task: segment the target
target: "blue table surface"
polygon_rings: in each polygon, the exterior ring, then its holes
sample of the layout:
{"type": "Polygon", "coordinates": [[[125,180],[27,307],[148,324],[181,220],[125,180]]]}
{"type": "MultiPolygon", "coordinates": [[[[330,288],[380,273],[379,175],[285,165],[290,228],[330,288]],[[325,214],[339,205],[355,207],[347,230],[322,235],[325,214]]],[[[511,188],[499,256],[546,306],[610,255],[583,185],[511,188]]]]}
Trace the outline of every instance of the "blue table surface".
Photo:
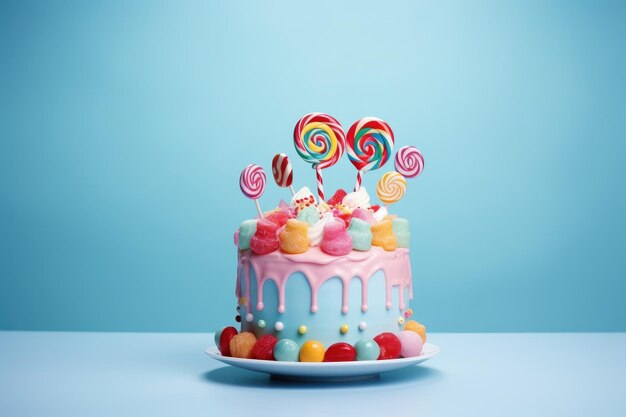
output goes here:
{"type": "Polygon", "coordinates": [[[316,384],[282,382],[270,379],[267,375],[229,367],[210,358],[203,353],[204,348],[213,344],[213,334],[89,333],[39,332],[0,332],[0,416],[124,416],[128,415],[217,416],[317,416],[334,415],[357,416],[537,416],[626,416],[626,333],[516,334],[429,334],[429,342],[440,345],[442,350],[439,355],[421,365],[382,375],[379,379],[356,383],[316,384]]]}

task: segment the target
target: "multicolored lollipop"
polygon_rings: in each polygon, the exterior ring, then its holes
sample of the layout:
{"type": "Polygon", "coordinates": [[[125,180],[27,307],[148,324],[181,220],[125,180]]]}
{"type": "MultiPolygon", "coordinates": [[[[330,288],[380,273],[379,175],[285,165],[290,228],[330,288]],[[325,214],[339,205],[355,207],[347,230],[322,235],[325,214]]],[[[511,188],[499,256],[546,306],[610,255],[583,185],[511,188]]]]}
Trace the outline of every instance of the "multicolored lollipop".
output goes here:
{"type": "Polygon", "coordinates": [[[394,203],[400,200],[404,196],[406,189],[406,180],[402,175],[394,171],[385,173],[378,183],[376,191],[379,198],[383,203],[388,204],[394,203]]]}
{"type": "Polygon", "coordinates": [[[397,152],[395,158],[395,167],[397,172],[398,172],[406,178],[412,178],[420,175],[424,167],[424,159],[420,151],[416,148],[412,146],[402,146],[397,152]]]}
{"type": "Polygon", "coordinates": [[[352,163],[358,170],[356,183],[354,190],[358,190],[361,186],[363,173],[367,171],[378,169],[384,165],[390,157],[394,146],[394,135],[389,125],[383,120],[373,117],[364,117],[353,124],[348,131],[346,140],[348,157],[352,163]]]}
{"type": "Polygon", "coordinates": [[[293,171],[291,163],[287,155],[283,153],[275,155],[272,161],[272,170],[273,176],[278,186],[282,188],[289,187],[293,195],[296,195],[292,185],[293,181],[293,171]]]}
{"type": "Polygon", "coordinates": [[[296,125],[294,129],[294,143],[297,153],[302,159],[311,164],[316,171],[318,194],[321,201],[324,200],[323,180],[321,170],[337,163],[342,156],[345,150],[345,134],[341,125],[336,119],[329,115],[321,113],[310,113],[301,118],[296,125]]]}
{"type": "Polygon", "coordinates": [[[240,179],[240,187],[243,194],[247,197],[254,200],[260,217],[263,218],[263,214],[258,201],[259,197],[264,193],[266,182],[266,176],[261,166],[254,164],[250,164],[241,172],[240,179]]]}

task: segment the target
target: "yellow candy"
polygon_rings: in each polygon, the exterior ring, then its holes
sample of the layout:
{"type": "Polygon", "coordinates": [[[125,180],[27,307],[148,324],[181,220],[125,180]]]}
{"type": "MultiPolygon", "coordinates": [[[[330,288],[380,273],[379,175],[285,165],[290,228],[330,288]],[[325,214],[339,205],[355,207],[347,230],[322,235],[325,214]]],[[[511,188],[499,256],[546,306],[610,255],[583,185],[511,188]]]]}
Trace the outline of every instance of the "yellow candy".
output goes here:
{"type": "Polygon", "coordinates": [[[371,226],[372,236],[372,245],[375,246],[382,247],[386,251],[394,251],[397,247],[397,241],[396,237],[393,233],[392,228],[392,223],[390,219],[386,219],[381,222],[371,226]]]}
{"type": "Polygon", "coordinates": [[[413,320],[409,320],[411,321],[407,321],[405,325],[404,330],[409,330],[418,333],[425,344],[426,340],[426,330],[425,326],[413,320]]]}
{"type": "Polygon", "coordinates": [[[349,330],[349,326],[347,324],[343,324],[340,328],[340,333],[342,334],[346,334],[349,330]]]}
{"type": "Polygon", "coordinates": [[[306,222],[295,219],[289,219],[286,224],[284,230],[279,235],[280,248],[283,251],[290,254],[297,254],[306,252],[310,246],[308,236],[308,225],[306,222]]]}
{"type": "Polygon", "coordinates": [[[325,350],[324,346],[320,342],[314,341],[306,341],[302,346],[300,350],[299,358],[301,362],[322,362],[324,358],[325,350]]]}
{"type": "Polygon", "coordinates": [[[256,338],[254,334],[250,332],[243,332],[234,336],[230,341],[230,350],[232,357],[245,358],[250,359],[252,350],[256,342],[256,338]]]}

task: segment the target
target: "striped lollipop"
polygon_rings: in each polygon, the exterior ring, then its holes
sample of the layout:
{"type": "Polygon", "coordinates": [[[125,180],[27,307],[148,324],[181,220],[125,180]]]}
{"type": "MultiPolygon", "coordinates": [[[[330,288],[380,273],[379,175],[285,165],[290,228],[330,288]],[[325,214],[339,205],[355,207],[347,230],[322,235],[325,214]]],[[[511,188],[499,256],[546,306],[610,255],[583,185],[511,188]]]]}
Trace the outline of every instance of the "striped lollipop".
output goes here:
{"type": "Polygon", "coordinates": [[[394,135],[389,125],[384,121],[378,118],[372,117],[364,117],[353,124],[348,131],[346,140],[348,157],[352,163],[358,170],[355,191],[360,188],[362,181],[362,177],[364,172],[377,169],[383,166],[390,157],[394,146],[394,135]]]}
{"type": "Polygon", "coordinates": [[[424,159],[420,151],[416,148],[412,146],[404,146],[399,149],[395,157],[395,167],[397,172],[398,172],[406,178],[412,178],[420,175],[424,167],[424,159]]]}
{"type": "Polygon", "coordinates": [[[400,200],[404,195],[406,191],[406,181],[404,177],[397,172],[393,171],[385,173],[378,183],[376,191],[379,198],[383,203],[388,204],[394,203],[400,200]]]}
{"type": "Polygon", "coordinates": [[[345,150],[345,134],[341,125],[336,119],[329,115],[321,113],[310,113],[301,118],[296,125],[294,129],[294,143],[297,153],[302,159],[311,164],[316,171],[318,193],[320,200],[324,200],[323,180],[321,170],[337,163],[342,156],[345,150]]]}
{"type": "Polygon", "coordinates": [[[275,155],[272,161],[272,171],[274,179],[278,186],[282,188],[289,187],[292,193],[292,194],[296,195],[292,185],[293,181],[293,171],[291,163],[287,155],[283,153],[275,155]]]}
{"type": "Polygon", "coordinates": [[[241,173],[240,178],[240,187],[243,194],[247,197],[254,200],[260,217],[263,218],[263,214],[260,207],[258,200],[265,190],[266,180],[266,176],[264,170],[259,165],[251,164],[246,167],[241,173]]]}

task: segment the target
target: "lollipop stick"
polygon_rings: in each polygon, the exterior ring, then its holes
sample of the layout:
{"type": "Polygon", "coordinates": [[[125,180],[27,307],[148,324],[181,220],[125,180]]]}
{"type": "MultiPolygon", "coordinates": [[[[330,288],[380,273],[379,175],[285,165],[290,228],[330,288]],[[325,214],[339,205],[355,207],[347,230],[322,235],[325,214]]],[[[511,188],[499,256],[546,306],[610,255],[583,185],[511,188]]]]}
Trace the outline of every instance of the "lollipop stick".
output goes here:
{"type": "Polygon", "coordinates": [[[295,196],[295,191],[292,185],[289,185],[289,189],[291,190],[293,196],[294,194],[295,196]]]}
{"type": "Polygon", "coordinates": [[[320,202],[323,202],[325,198],[324,197],[323,180],[321,170],[318,163],[315,167],[317,180],[318,197],[319,195],[320,202]]]}
{"type": "Polygon", "coordinates": [[[358,191],[360,188],[362,181],[363,171],[361,170],[360,169],[357,173],[357,178],[356,183],[354,189],[354,191],[358,191]]]}
{"type": "Polygon", "coordinates": [[[257,198],[254,201],[258,212],[259,214],[260,219],[262,219],[264,218],[263,213],[261,209],[260,205],[257,198]]]}

